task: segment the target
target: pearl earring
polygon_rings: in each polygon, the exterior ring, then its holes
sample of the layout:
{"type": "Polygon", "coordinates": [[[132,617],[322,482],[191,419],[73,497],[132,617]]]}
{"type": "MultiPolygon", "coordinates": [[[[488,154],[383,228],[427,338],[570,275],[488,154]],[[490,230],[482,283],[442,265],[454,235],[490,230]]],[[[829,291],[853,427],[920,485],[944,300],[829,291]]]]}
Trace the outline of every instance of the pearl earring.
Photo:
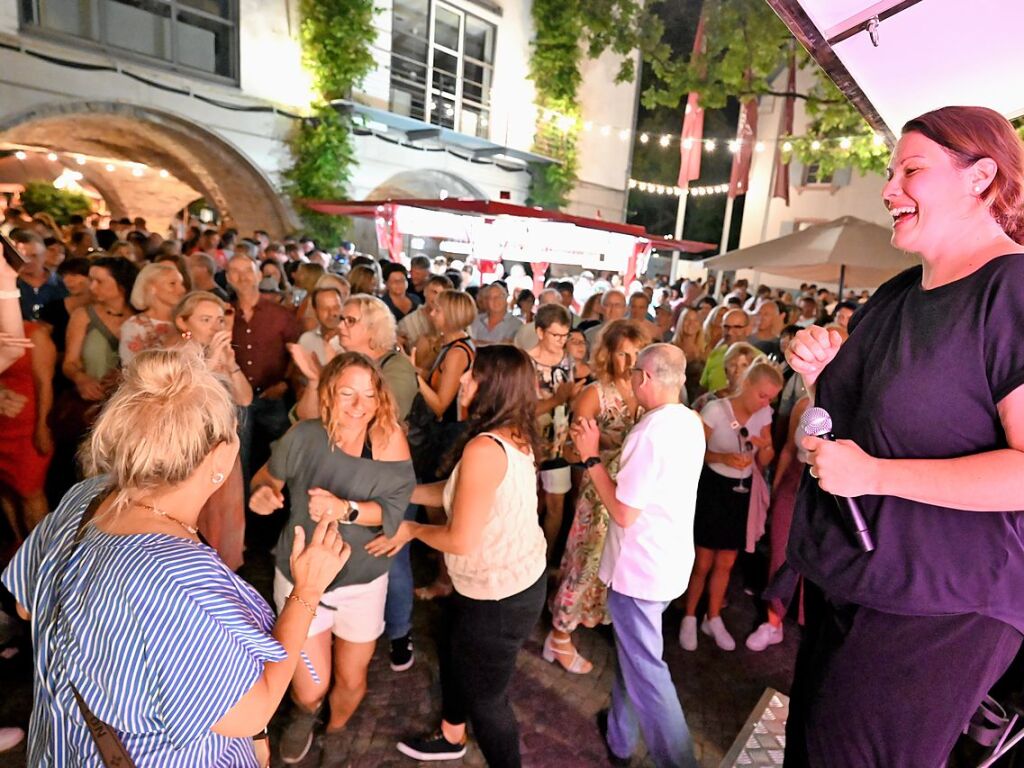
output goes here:
{"type": "Polygon", "coordinates": [[[181,333],[181,337],[186,341],[187,341],[191,340],[192,336],[192,332],[190,330],[186,330],[181,333]]]}
{"type": "Polygon", "coordinates": [[[220,472],[216,472],[212,474],[211,479],[212,483],[216,485],[220,484],[225,478],[224,473],[220,472]]]}
{"type": "Polygon", "coordinates": [[[976,184],[973,188],[974,193],[976,194],[980,194],[981,192],[981,187],[977,185],[976,184]]]}

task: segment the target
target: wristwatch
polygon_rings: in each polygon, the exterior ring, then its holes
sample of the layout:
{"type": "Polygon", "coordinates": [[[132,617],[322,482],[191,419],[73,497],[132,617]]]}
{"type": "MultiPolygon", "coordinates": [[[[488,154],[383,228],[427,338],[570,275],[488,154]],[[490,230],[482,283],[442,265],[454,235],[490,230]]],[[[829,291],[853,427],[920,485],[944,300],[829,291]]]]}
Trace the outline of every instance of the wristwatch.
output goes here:
{"type": "Polygon", "coordinates": [[[348,512],[342,515],[342,516],[338,521],[339,524],[353,524],[357,519],[359,515],[360,509],[356,501],[348,501],[348,512]]]}
{"type": "Polygon", "coordinates": [[[592,456],[582,462],[584,468],[588,470],[594,466],[601,463],[601,459],[600,456],[592,456]]]}

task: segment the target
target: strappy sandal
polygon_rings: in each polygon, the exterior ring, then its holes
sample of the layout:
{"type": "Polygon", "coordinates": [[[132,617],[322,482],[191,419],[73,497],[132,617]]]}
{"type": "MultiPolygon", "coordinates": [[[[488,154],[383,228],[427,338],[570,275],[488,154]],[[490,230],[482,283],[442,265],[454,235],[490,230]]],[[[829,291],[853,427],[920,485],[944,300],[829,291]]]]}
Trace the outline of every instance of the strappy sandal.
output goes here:
{"type": "Polygon", "coordinates": [[[566,671],[573,674],[588,674],[593,668],[592,663],[580,654],[572,644],[571,638],[561,641],[554,639],[553,633],[549,632],[544,642],[542,653],[542,658],[549,663],[558,663],[566,671]],[[571,660],[567,663],[563,662],[563,658],[572,654],[571,660]],[[556,646],[569,646],[566,650],[557,650],[556,646]]]}

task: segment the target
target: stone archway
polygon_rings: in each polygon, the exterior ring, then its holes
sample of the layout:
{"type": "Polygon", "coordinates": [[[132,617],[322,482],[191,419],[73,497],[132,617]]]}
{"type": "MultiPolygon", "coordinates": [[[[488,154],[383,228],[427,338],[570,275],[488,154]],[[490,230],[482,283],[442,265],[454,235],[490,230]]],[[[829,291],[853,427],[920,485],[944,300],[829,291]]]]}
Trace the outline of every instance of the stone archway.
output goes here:
{"type": "Polygon", "coordinates": [[[79,168],[86,180],[102,194],[114,215],[143,215],[154,229],[169,222],[185,204],[201,196],[244,233],[263,228],[276,237],[296,228],[296,219],[265,175],[240,152],[217,134],[192,122],[164,112],[123,103],[86,101],[48,105],[0,119],[0,139],[13,143],[46,147],[56,152],[74,153],[144,164],[150,170],[138,177],[125,173],[116,178],[93,163],[79,168]],[[164,179],[156,174],[163,169],[170,175],[164,179]]]}

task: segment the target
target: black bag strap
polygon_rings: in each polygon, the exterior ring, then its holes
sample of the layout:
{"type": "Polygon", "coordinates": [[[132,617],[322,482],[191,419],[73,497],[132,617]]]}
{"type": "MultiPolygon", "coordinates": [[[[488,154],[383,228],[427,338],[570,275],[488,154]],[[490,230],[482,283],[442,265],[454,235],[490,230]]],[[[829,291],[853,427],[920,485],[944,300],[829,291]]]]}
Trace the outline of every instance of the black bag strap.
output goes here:
{"type": "MultiPolygon", "coordinates": [[[[95,715],[89,708],[75,685],[69,681],[71,689],[101,760],[105,768],[135,768],[135,764],[114,729],[95,715]]],[[[68,554],[68,562],[83,538],[86,527],[96,513],[106,495],[105,491],[101,490],[88,505],[78,525],[71,549],[68,554]]],[[[55,622],[60,616],[60,605],[58,604],[54,618],[55,622]]]]}

